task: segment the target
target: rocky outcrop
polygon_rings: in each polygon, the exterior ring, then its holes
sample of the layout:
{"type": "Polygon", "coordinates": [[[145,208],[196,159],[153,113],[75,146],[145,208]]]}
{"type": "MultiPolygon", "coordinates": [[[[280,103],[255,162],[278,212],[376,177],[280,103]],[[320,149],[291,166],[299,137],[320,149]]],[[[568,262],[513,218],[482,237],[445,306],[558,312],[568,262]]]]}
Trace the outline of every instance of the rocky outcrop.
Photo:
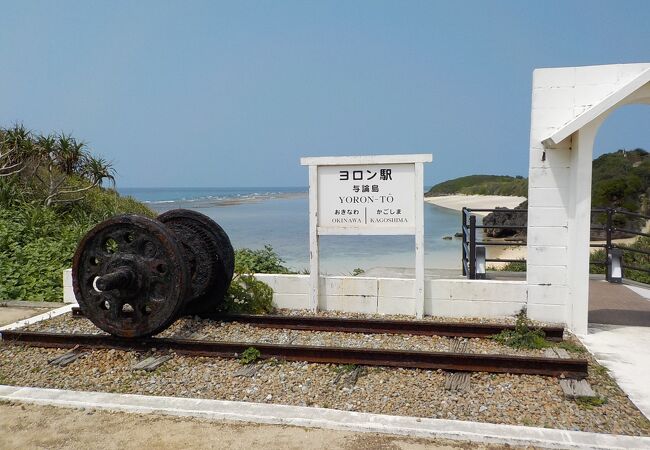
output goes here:
{"type": "MultiPolygon", "coordinates": [[[[483,218],[483,225],[490,227],[492,226],[500,228],[485,228],[484,232],[486,236],[495,238],[518,237],[526,237],[526,229],[520,229],[506,228],[510,226],[527,226],[527,212],[515,212],[511,209],[503,207],[496,207],[497,211],[489,214],[483,218]]],[[[517,210],[527,210],[527,201],[524,201],[513,209],[517,210]]]]}
{"type": "MultiPolygon", "coordinates": [[[[507,228],[510,226],[527,226],[527,213],[515,212],[511,209],[502,207],[497,207],[497,212],[491,213],[483,218],[483,226],[506,227],[506,228],[484,228],[484,233],[486,237],[497,238],[510,238],[525,239],[527,234],[525,229],[519,229],[507,228]]],[[[620,214],[614,215],[612,224],[614,228],[641,231],[644,227],[646,222],[644,219],[632,216],[620,214]]],[[[590,237],[592,241],[602,241],[606,240],[606,232],[603,227],[607,217],[605,213],[594,213],[592,216],[592,228],[590,237]]],[[[634,237],[637,235],[616,230],[612,232],[612,239],[622,239],[634,237]]],[[[527,200],[514,208],[517,210],[527,210],[527,200]]]]}

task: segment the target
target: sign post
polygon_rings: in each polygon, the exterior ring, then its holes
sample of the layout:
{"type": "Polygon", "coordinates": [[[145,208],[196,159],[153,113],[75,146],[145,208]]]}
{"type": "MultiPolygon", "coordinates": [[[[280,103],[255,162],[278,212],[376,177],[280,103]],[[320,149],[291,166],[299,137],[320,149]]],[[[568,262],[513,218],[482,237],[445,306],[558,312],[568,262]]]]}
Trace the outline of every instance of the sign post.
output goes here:
{"type": "Polygon", "coordinates": [[[301,165],[309,166],[309,215],[310,237],[310,307],[316,312],[318,308],[320,272],[319,263],[319,235],[415,235],[415,315],[419,318],[423,317],[424,308],[423,163],[432,161],[432,154],[412,154],[408,155],[390,155],[301,158],[301,165]]]}

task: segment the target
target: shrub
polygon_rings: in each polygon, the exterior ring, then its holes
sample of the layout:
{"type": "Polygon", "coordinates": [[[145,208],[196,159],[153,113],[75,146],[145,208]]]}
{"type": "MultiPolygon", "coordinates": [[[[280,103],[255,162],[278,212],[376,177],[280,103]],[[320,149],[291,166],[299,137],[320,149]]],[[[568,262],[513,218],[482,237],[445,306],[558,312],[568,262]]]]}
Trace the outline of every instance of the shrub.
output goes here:
{"type": "Polygon", "coordinates": [[[86,199],[75,205],[48,207],[39,202],[14,201],[0,209],[0,268],[2,268],[0,283],[0,300],[23,300],[60,301],[63,295],[62,284],[62,271],[71,266],[73,254],[79,241],[87,231],[100,221],[119,213],[137,213],[154,216],[154,212],[130,198],[121,197],[114,191],[96,187],[91,190],[86,199]]]}
{"type": "Polygon", "coordinates": [[[236,274],[231,283],[222,307],[222,311],[226,313],[237,314],[266,314],[274,311],[273,302],[273,289],[265,283],[254,278],[253,274],[236,274]]]}
{"type": "Polygon", "coordinates": [[[526,267],[526,263],[525,259],[520,261],[514,262],[510,262],[506,263],[501,269],[498,269],[502,271],[519,272],[526,272],[527,268],[526,267]]]}
{"type": "MultiPolygon", "coordinates": [[[[645,268],[650,268],[650,255],[630,251],[626,252],[623,250],[623,265],[630,265],[645,268]]],[[[624,268],[624,278],[646,284],[650,284],[650,274],[641,271],[624,268]]],[[[645,236],[640,236],[633,244],[627,245],[619,245],[622,249],[628,248],[650,252],[650,238],[645,236]]],[[[590,262],[602,262],[606,260],[607,256],[604,249],[600,249],[590,255],[590,262]]],[[[590,264],[590,273],[597,274],[606,274],[605,266],[601,264],[590,264]]]]}
{"type": "Polygon", "coordinates": [[[285,261],[276,253],[270,245],[265,245],[263,249],[254,250],[246,248],[236,250],[235,255],[235,273],[278,273],[283,274],[292,273],[288,268],[284,266],[285,261]]]}

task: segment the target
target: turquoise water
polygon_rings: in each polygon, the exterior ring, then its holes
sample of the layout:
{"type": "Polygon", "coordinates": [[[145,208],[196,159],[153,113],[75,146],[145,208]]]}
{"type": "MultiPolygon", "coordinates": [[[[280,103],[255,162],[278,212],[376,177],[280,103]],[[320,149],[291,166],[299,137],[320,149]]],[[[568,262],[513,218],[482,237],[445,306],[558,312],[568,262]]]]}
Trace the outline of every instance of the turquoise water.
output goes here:
{"type": "MultiPolygon", "coordinates": [[[[290,267],[296,270],[308,268],[309,264],[308,201],[306,187],[270,188],[122,188],[120,193],[148,203],[155,211],[162,212],[176,208],[194,209],[211,217],[226,230],[235,248],[260,248],[267,244],[271,245],[290,267]]],[[[331,274],[347,274],[357,267],[365,269],[376,267],[414,267],[414,236],[321,236],[321,272],[331,274]]],[[[460,268],[461,239],[443,240],[443,236],[452,235],[460,229],[461,213],[424,203],[425,236],[425,267],[430,268],[460,268]]]]}

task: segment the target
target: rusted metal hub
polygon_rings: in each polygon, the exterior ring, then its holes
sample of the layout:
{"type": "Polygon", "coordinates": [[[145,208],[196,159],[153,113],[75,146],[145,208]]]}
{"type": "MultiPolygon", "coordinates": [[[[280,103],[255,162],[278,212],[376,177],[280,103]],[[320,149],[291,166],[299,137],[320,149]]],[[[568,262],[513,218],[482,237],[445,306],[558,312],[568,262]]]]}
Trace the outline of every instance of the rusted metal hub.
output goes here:
{"type": "Polygon", "coordinates": [[[186,259],[189,263],[192,282],[192,298],[188,301],[183,313],[188,314],[199,314],[215,312],[222,302],[232,279],[234,268],[234,250],[227,235],[219,225],[207,216],[191,210],[181,209],[176,209],[161,214],[157,219],[176,235],[182,244],[186,259]]]}
{"type": "Polygon", "coordinates": [[[210,217],[188,210],[172,210],[153,220],[139,215],[123,215],[106,220],[90,230],[80,243],[74,256],[72,271],[74,292],[83,313],[97,326],[108,333],[122,337],[138,337],[156,334],[168,327],[181,315],[214,312],[223,301],[234,271],[234,252],[226,233],[210,217]]]}
{"type": "Polygon", "coordinates": [[[112,218],[96,226],[81,241],[74,256],[72,269],[74,294],[86,316],[98,327],[111,334],[124,337],[152,335],[168,327],[178,315],[191,291],[189,268],[184,259],[183,251],[175,236],[160,223],[142,216],[125,215],[112,218]]]}

